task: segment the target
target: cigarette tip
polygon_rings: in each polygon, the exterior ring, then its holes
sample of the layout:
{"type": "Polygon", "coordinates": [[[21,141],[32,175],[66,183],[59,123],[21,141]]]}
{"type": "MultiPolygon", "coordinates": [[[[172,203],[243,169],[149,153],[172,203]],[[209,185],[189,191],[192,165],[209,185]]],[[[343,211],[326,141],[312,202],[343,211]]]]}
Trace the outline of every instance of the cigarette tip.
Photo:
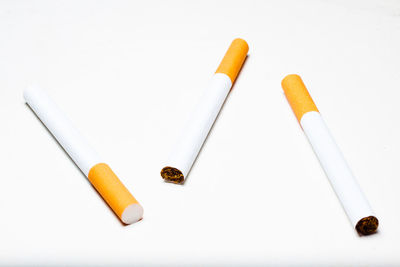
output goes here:
{"type": "Polygon", "coordinates": [[[169,182],[177,184],[182,184],[184,181],[184,176],[182,172],[179,169],[167,166],[168,167],[164,167],[161,171],[161,175],[163,179],[167,182],[169,182]]]}
{"type": "Polygon", "coordinates": [[[300,76],[297,74],[288,74],[290,75],[286,75],[283,79],[281,83],[283,89],[285,90],[286,86],[287,88],[288,83],[293,83],[295,81],[299,81],[299,80],[301,81],[302,80],[300,76]]]}
{"type": "Polygon", "coordinates": [[[379,223],[378,219],[374,216],[368,216],[370,217],[366,217],[362,218],[357,224],[356,227],[357,232],[361,235],[368,235],[372,234],[376,232],[379,225],[379,223]]]}
{"type": "Polygon", "coordinates": [[[309,93],[300,76],[296,74],[288,74],[282,81],[281,85],[285,95],[289,103],[299,122],[300,122],[303,115],[308,112],[313,111],[319,112],[314,102],[309,93]]]}
{"type": "Polygon", "coordinates": [[[232,44],[235,44],[241,47],[243,47],[246,52],[246,55],[249,49],[249,46],[247,42],[243,39],[241,38],[235,38],[232,42],[232,44]]]}
{"type": "Polygon", "coordinates": [[[245,60],[249,49],[249,47],[246,41],[240,38],[235,38],[232,42],[220,64],[215,73],[222,73],[228,75],[231,80],[233,84],[236,79],[245,60]]]}
{"type": "Polygon", "coordinates": [[[139,221],[143,218],[143,214],[144,212],[143,208],[140,204],[136,203],[134,203],[125,208],[125,209],[122,214],[121,219],[123,223],[127,224],[131,224],[139,221]]]}

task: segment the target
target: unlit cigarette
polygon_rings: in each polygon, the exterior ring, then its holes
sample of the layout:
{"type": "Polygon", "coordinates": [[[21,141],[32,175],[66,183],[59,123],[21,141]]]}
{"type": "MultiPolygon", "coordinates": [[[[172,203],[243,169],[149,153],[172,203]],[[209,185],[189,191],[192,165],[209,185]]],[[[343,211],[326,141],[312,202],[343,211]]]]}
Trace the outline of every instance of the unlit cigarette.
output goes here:
{"type": "Polygon", "coordinates": [[[161,175],[166,181],[176,183],[183,183],[187,176],[217,116],[246,58],[248,50],[248,44],[243,39],[235,39],[232,43],[225,55],[216,72],[211,79],[199,103],[191,115],[181,136],[175,146],[171,149],[171,153],[165,166],[161,171],[161,175]]]}
{"type": "Polygon", "coordinates": [[[76,129],[71,122],[43,90],[36,87],[29,87],[24,92],[24,98],[27,103],[64,149],[69,155],[75,163],[88,178],[91,183],[124,224],[131,224],[140,220],[143,216],[143,208],[122,183],[107,164],[103,162],[99,156],[80,133],[76,129]]]}
{"type": "Polygon", "coordinates": [[[294,112],[325,172],[351,223],[360,234],[367,235],[376,232],[379,223],[366,198],[351,171],[340,150],[327,127],[303,82],[300,76],[292,74],[285,77],[282,82],[282,87],[289,102],[294,112]]]}

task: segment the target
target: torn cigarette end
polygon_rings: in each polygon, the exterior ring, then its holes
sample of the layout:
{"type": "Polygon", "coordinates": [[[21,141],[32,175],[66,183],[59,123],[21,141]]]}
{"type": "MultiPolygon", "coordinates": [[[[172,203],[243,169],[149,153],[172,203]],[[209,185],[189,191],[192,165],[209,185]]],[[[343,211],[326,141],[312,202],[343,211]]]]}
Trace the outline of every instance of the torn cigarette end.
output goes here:
{"type": "Polygon", "coordinates": [[[184,179],[184,176],[180,170],[172,167],[167,167],[169,166],[165,167],[161,170],[161,175],[164,180],[168,182],[173,182],[171,183],[179,184],[183,183],[184,179]]]}
{"type": "Polygon", "coordinates": [[[357,232],[362,235],[369,235],[375,233],[379,225],[379,222],[377,218],[373,216],[371,216],[363,218],[357,223],[356,228],[357,232]]]}

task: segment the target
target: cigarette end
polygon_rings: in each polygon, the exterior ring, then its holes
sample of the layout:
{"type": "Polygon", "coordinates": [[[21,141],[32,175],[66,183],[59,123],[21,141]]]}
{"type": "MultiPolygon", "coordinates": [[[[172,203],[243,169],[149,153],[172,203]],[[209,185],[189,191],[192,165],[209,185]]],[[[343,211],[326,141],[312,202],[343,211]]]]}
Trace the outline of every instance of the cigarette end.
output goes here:
{"type": "Polygon", "coordinates": [[[125,208],[121,216],[121,221],[126,224],[131,224],[139,221],[142,220],[144,211],[143,212],[143,207],[138,203],[134,203],[125,208]]]}
{"type": "Polygon", "coordinates": [[[299,122],[300,122],[303,115],[308,112],[313,111],[319,112],[314,102],[309,93],[300,76],[295,74],[290,74],[283,79],[281,84],[287,99],[289,103],[299,122]]]}
{"type": "Polygon", "coordinates": [[[107,164],[103,163],[98,163],[89,170],[88,178],[91,183],[123,223],[127,224],[131,224],[138,221],[142,219],[143,213],[143,208],[123,184],[107,164]]]}
{"type": "Polygon", "coordinates": [[[370,216],[368,217],[363,218],[357,223],[356,228],[357,232],[361,235],[369,235],[375,233],[379,225],[379,222],[377,218],[373,216],[370,216]]]}
{"type": "Polygon", "coordinates": [[[230,77],[233,84],[237,76],[238,75],[248,53],[249,47],[246,41],[237,37],[231,44],[219,66],[216,73],[223,73],[230,77]]]}
{"type": "Polygon", "coordinates": [[[184,176],[181,171],[175,168],[171,167],[164,167],[161,171],[161,175],[162,177],[165,181],[177,184],[179,184],[183,183],[184,179],[184,176]]]}

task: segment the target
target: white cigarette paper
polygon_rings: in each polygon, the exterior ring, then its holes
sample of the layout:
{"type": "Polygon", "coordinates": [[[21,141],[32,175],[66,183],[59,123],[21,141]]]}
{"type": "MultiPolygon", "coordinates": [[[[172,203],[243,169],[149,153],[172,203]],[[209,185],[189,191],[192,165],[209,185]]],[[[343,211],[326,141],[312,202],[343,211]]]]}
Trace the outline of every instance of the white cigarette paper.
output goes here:
{"type": "Polygon", "coordinates": [[[37,87],[29,87],[24,92],[24,98],[33,111],[55,138],[85,175],[88,176],[91,167],[102,161],[102,160],[96,151],[90,146],[88,142],[73,125],[69,118],[65,115],[43,90],[37,87]]]}
{"type": "Polygon", "coordinates": [[[323,120],[319,112],[309,112],[304,114],[300,122],[301,125],[309,141],[323,168],[347,215],[354,226],[363,218],[375,215],[362,191],[351,171],[340,150],[323,120]]]}
{"type": "Polygon", "coordinates": [[[231,79],[225,74],[218,73],[213,76],[200,101],[191,115],[189,120],[185,125],[185,132],[179,139],[172,152],[168,161],[168,166],[174,166],[181,171],[183,176],[186,178],[216,118],[231,88],[231,79]]]}

